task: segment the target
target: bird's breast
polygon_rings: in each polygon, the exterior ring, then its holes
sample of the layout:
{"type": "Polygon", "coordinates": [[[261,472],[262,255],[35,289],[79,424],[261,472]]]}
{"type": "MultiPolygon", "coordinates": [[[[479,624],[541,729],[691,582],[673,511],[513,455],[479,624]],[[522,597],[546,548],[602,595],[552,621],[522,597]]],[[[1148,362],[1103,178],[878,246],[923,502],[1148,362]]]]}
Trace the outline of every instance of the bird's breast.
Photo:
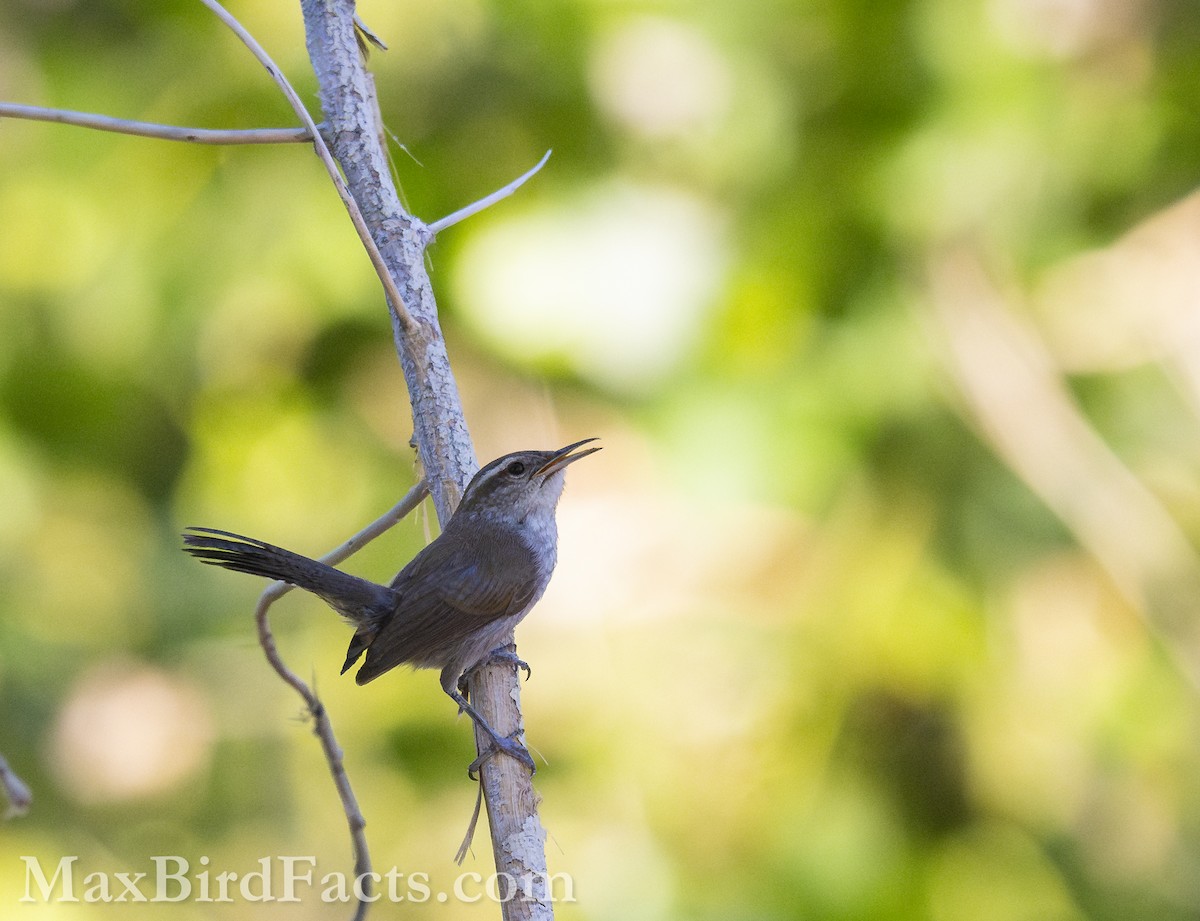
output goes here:
{"type": "Polygon", "coordinates": [[[541,583],[548,581],[557,561],[557,531],[554,517],[530,516],[523,523],[520,529],[521,538],[533,558],[541,583]]]}

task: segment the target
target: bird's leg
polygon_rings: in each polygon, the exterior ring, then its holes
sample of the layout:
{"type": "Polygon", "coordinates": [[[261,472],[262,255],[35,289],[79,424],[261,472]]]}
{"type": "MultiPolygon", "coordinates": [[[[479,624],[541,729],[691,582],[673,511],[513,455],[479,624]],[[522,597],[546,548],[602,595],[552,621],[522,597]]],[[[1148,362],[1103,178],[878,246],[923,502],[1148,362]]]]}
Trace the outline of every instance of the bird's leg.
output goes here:
{"type": "Polygon", "coordinates": [[[468,769],[469,774],[473,779],[480,766],[498,751],[504,752],[527,766],[532,773],[536,773],[536,766],[532,757],[518,739],[521,730],[516,730],[509,736],[502,736],[471,706],[463,695],[456,691],[450,691],[449,694],[459,706],[460,711],[469,715],[479,728],[483,730],[491,739],[492,747],[480,754],[471,764],[468,769]]]}

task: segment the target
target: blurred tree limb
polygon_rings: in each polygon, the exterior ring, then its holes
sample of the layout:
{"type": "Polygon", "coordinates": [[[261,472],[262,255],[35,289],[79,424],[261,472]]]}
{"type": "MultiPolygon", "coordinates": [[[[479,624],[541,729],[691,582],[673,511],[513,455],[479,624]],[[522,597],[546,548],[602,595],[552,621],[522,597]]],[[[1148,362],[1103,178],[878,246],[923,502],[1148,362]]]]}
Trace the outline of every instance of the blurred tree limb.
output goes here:
{"type": "Polygon", "coordinates": [[[1061,519],[1098,563],[1194,687],[1200,684],[1200,559],[1171,515],[1096,432],[1072,396],[1041,336],[1010,308],[1012,297],[992,281],[978,254],[966,246],[935,257],[930,269],[930,296],[933,316],[945,348],[946,361],[972,416],[995,451],[1047,506],[1061,519]]]}
{"type": "Polygon", "coordinates": [[[1200,282],[1200,192],[1193,193],[1154,213],[1107,246],[1080,254],[1054,267],[1039,284],[1032,297],[1039,324],[1058,363],[1071,372],[1097,373],[1156,363],[1166,369],[1191,407],[1193,414],[1200,418],[1200,312],[1196,311],[1195,293],[1200,282]]]}

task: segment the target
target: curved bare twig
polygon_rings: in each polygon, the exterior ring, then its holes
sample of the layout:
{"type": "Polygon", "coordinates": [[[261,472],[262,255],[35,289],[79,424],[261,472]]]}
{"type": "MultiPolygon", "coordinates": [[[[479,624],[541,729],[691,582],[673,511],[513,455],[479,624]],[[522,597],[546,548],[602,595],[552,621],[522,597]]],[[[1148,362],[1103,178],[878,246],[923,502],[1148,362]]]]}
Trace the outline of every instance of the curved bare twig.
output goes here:
{"type": "MultiPolygon", "coordinates": [[[[354,891],[360,896],[353,921],[363,921],[370,903],[371,865],[369,850],[364,832],[365,821],[345,769],[342,750],[337,741],[325,707],[314,690],[288,667],[280,655],[269,624],[268,613],[270,606],[294,587],[282,582],[273,582],[260,596],[255,613],[259,642],[268,661],[279,676],[299,694],[314,722],[313,730],[319,739],[347,819],[351,837],[355,877],[359,882],[354,891]]],[[[396,506],[341,545],[320,559],[327,564],[336,565],[396,524],[420,504],[428,494],[427,484],[422,480],[412,488],[396,506]]]]}

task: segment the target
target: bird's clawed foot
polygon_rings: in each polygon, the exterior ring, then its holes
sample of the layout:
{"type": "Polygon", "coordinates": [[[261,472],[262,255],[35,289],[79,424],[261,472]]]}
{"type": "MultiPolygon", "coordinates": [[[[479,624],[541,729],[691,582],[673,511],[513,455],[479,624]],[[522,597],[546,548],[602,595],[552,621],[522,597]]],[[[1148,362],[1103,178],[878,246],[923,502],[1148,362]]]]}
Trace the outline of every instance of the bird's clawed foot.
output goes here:
{"type": "Polygon", "coordinates": [[[468,684],[470,675],[477,669],[489,664],[500,663],[512,664],[524,672],[527,681],[531,676],[531,667],[527,662],[516,655],[514,643],[492,650],[488,655],[459,676],[457,683],[458,692],[465,697],[468,692],[468,684]]]}
{"type": "Polygon", "coordinates": [[[523,670],[527,681],[531,676],[531,666],[525,661],[517,656],[515,643],[492,650],[481,664],[502,663],[514,664],[518,669],[523,670]]]}
{"type": "Polygon", "coordinates": [[[536,773],[536,767],[532,757],[519,740],[521,732],[519,728],[507,736],[500,735],[471,705],[464,695],[451,690],[448,695],[458,704],[460,711],[467,714],[479,729],[487,735],[491,743],[468,767],[469,776],[474,780],[477,771],[489,758],[498,752],[503,752],[519,761],[530,769],[531,774],[536,773]]]}
{"type": "Polygon", "coordinates": [[[468,767],[468,776],[473,780],[477,780],[477,773],[484,763],[497,753],[502,752],[516,759],[529,768],[531,775],[536,773],[536,764],[525,746],[519,741],[520,729],[505,737],[497,735],[492,737],[491,745],[476,758],[468,767]]]}

